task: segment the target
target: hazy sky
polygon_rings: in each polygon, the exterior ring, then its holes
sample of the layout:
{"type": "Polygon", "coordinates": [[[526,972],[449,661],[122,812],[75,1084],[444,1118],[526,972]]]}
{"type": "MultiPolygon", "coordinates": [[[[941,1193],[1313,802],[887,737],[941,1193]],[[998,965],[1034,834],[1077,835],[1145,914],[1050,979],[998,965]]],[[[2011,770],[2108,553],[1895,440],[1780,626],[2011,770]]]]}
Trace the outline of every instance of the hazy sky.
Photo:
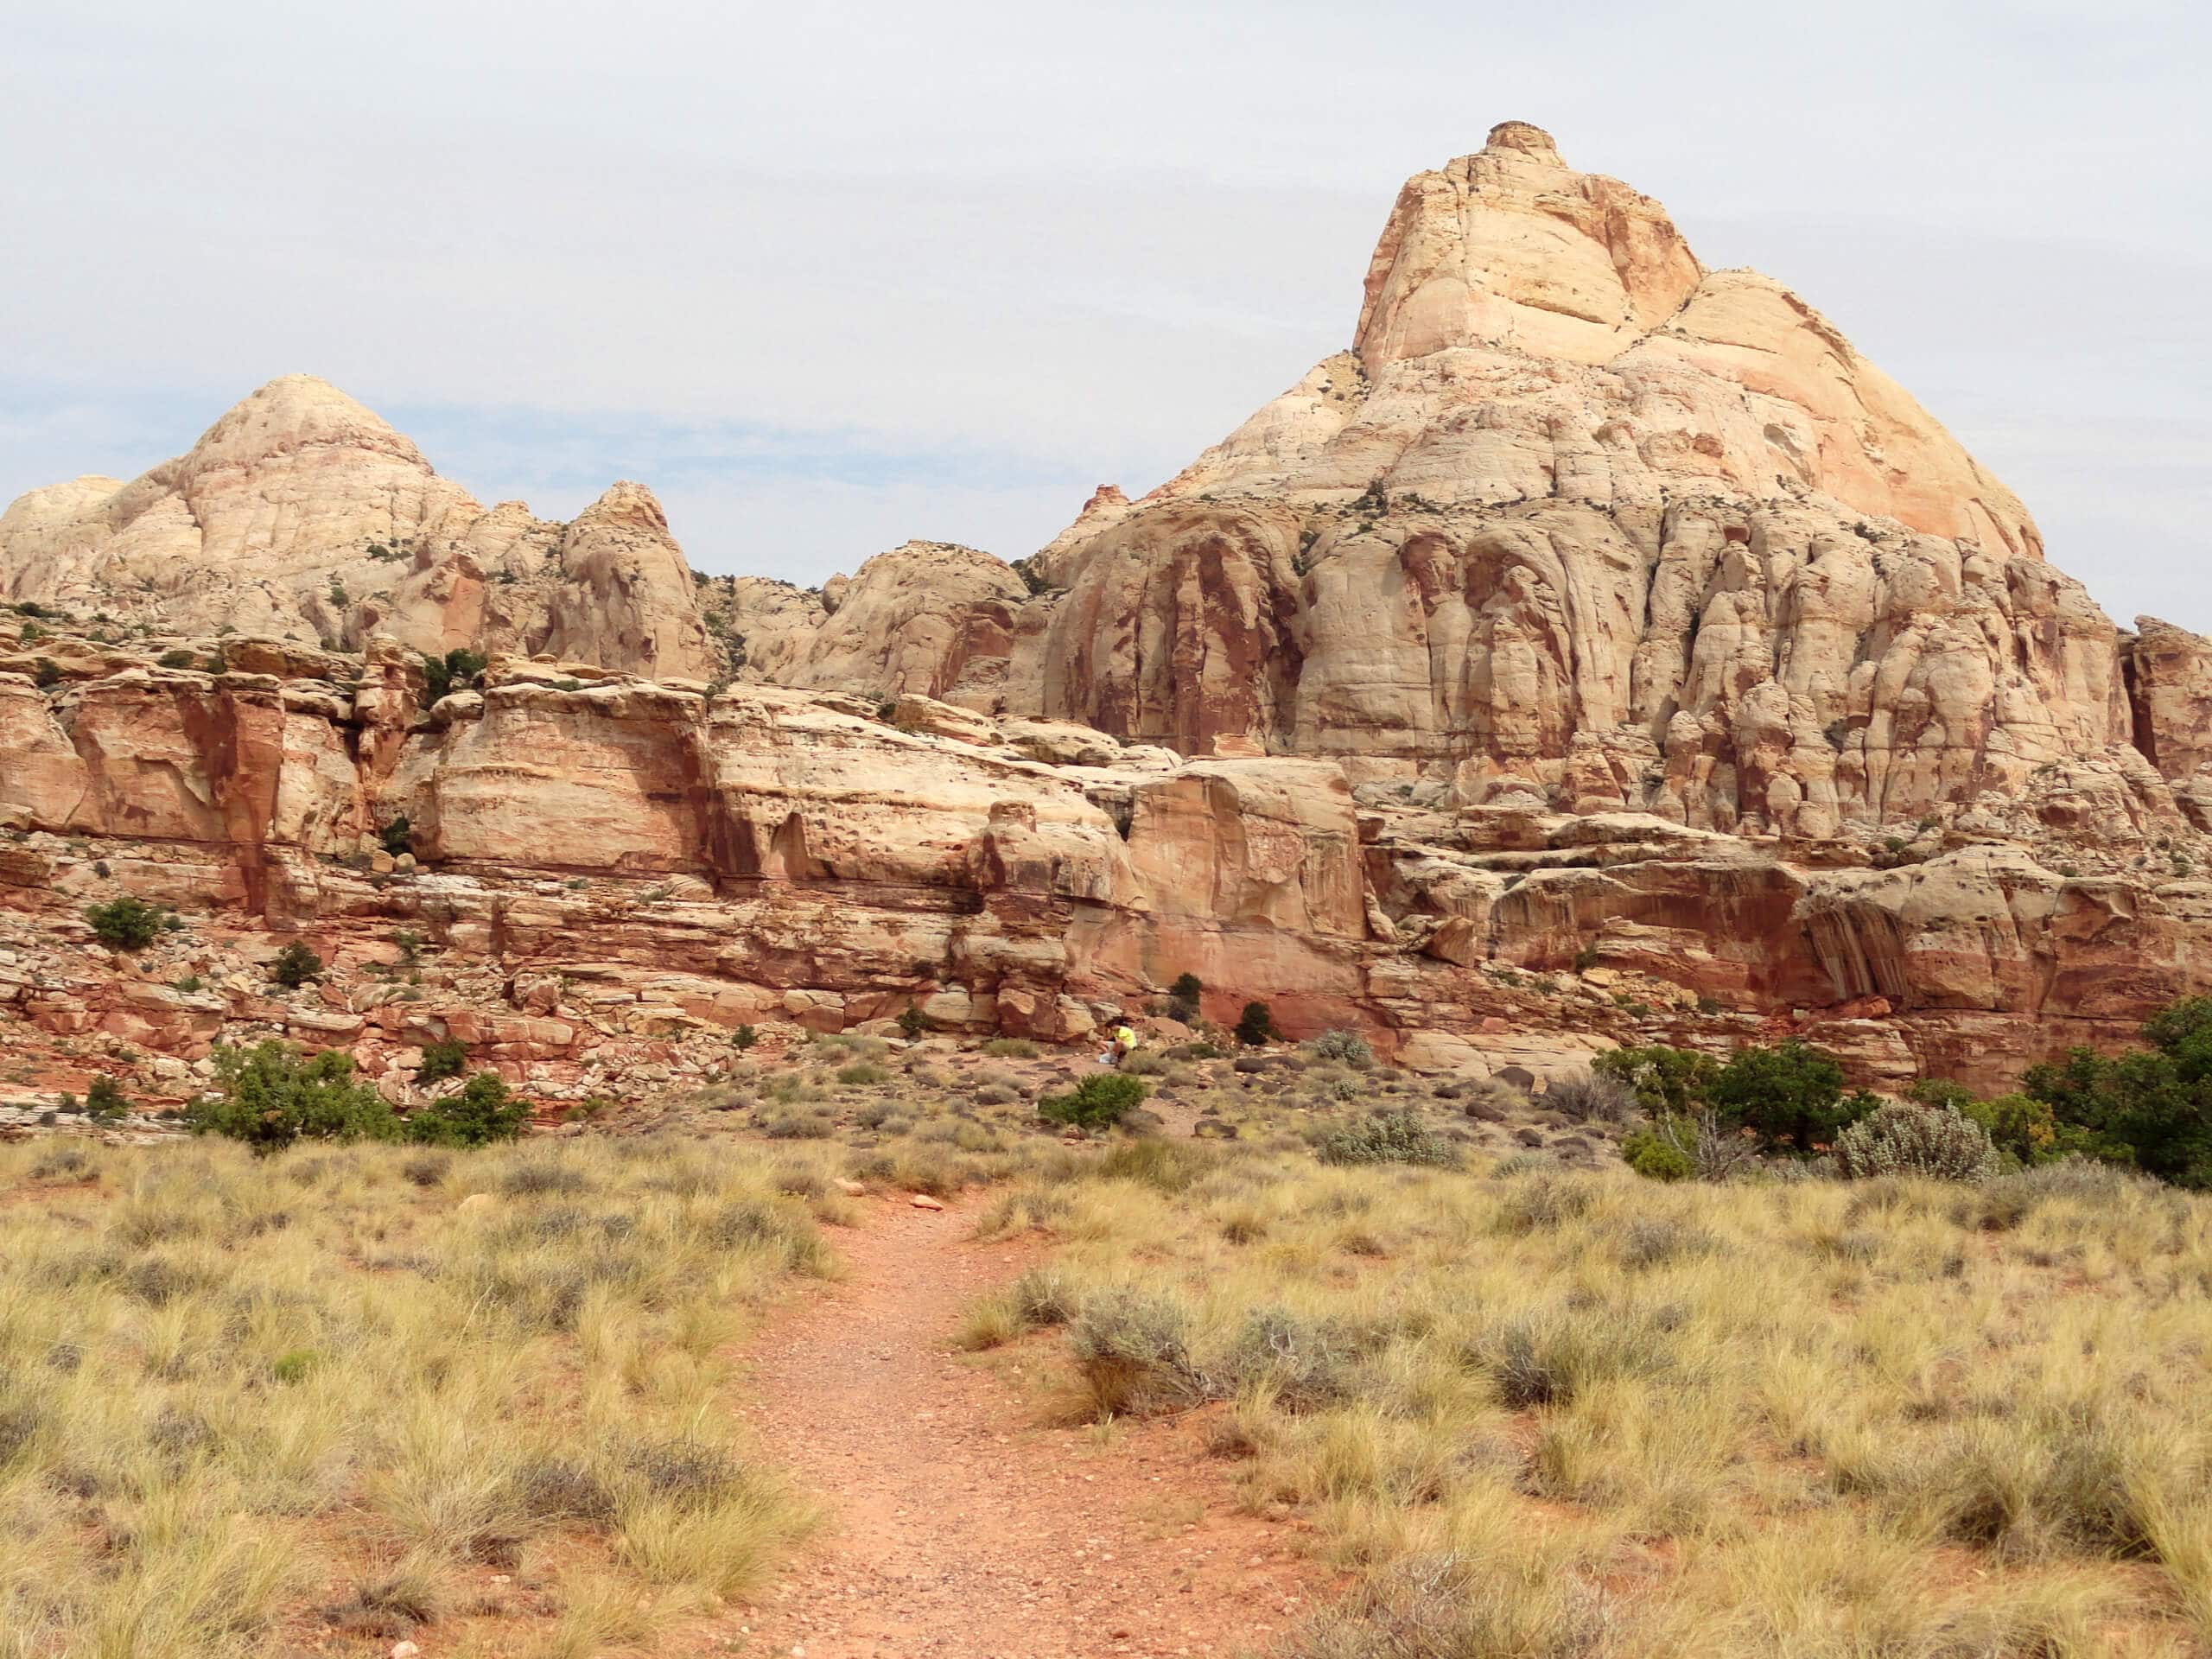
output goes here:
{"type": "Polygon", "coordinates": [[[814,580],[913,535],[1022,555],[1052,536],[1099,481],[1148,489],[1350,338],[1366,258],[1402,179],[1474,148],[1505,118],[1546,126],[1573,166],[1617,175],[1666,202],[1707,265],[1755,264],[1798,288],[2027,499],[2056,559],[2124,620],[2143,611],[2212,631],[2212,149],[2205,115],[2212,22],[2184,3],[1631,4],[883,5],[383,0],[372,6],[0,2],[0,497],[86,471],[127,476],[185,448],[228,404],[279,373],[318,372],[380,410],[474,493],[567,518],[619,475],[652,485],[695,566],[814,580]]]}

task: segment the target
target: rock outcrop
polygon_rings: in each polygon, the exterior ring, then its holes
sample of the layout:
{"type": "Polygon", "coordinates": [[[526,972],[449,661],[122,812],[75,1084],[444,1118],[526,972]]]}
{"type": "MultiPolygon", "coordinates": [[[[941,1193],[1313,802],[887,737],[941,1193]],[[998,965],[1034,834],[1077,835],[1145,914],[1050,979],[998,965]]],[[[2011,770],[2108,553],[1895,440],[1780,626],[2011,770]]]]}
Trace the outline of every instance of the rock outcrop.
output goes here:
{"type": "Polygon", "coordinates": [[[1049,575],[1068,588],[1009,683],[1034,688],[1038,711],[1199,753],[1232,740],[1340,760],[1357,779],[1446,779],[1467,802],[1529,791],[1564,810],[1645,810],[1686,824],[1813,837],[1966,807],[1986,792],[2009,797],[2037,766],[2104,753],[2133,737],[2120,634],[2076,584],[2043,562],[2040,536],[2020,502],[1820,315],[1764,276],[1703,269],[1659,205],[1613,181],[1572,172],[1541,131],[1507,123],[1484,149],[1405,186],[1372,260],[1354,341],[1153,495],[1054,543],[1049,575]]]}
{"type": "Polygon", "coordinates": [[[438,475],[412,442],[343,392],[309,376],[274,380],[223,416],[188,453],[126,483],[94,476],[27,494],[0,516],[0,598],[72,608],[182,632],[263,634],[357,650],[379,631],[435,655],[457,647],[544,652],[627,671],[709,677],[720,671],[721,658],[699,622],[690,572],[649,490],[620,483],[569,526],[535,518],[518,502],[486,510],[456,484],[438,475]]]}

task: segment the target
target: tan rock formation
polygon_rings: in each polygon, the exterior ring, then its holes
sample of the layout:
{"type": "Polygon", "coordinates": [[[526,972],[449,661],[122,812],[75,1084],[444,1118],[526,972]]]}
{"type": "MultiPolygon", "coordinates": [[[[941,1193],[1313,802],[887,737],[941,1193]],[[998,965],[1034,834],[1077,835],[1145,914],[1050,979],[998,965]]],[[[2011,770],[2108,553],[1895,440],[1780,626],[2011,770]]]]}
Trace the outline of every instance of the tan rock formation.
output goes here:
{"type": "Polygon", "coordinates": [[[2021,504],[1819,315],[1764,276],[1703,270],[1659,205],[1613,181],[1572,172],[1535,128],[1506,123],[1483,151],[1407,184],[1373,257],[1355,341],[1134,509],[1087,515],[1052,545],[1051,575],[1071,588],[1039,622],[1023,617],[1007,685],[1043,713],[1202,753],[1243,736],[1274,752],[1335,755],[1359,777],[1450,779],[1467,800],[1524,790],[1567,809],[1644,808],[1687,823],[1822,836],[2014,790],[2036,766],[2100,753],[2131,735],[2117,632],[2077,585],[2042,563],[2040,538],[2021,504]]]}
{"type": "Polygon", "coordinates": [[[194,634],[232,631],[355,647],[378,631],[435,654],[461,645],[556,653],[626,671],[709,677],[721,664],[697,620],[690,575],[649,491],[619,484],[570,526],[536,519],[518,502],[485,510],[456,484],[436,474],[414,444],[351,397],[311,376],[272,381],[223,416],[186,454],[126,483],[92,477],[25,495],[0,516],[0,598],[78,607],[194,634]]]}

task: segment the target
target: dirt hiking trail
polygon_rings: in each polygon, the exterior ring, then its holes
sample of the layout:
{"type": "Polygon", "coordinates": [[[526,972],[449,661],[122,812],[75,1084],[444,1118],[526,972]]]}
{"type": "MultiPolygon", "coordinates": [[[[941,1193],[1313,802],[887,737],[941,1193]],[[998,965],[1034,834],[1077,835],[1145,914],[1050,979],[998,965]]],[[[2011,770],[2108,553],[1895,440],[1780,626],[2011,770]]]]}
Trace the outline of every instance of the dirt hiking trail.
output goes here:
{"type": "Polygon", "coordinates": [[[1046,1341],[993,1364],[953,1352],[948,1341],[967,1302],[1013,1276],[1039,1253],[1032,1243],[976,1242],[963,1210],[919,1211],[898,1198],[871,1205],[864,1224],[838,1236],[848,1276],[782,1308],[748,1346],[753,1383],[745,1414],[766,1453],[829,1510],[827,1523],[752,1605],[740,1653],[823,1659],[1093,1659],[1093,1656],[1229,1656],[1258,1649],[1307,1610],[1319,1578],[1289,1527],[1235,1512],[1220,1465],[1205,1457],[1188,1424],[1123,1425],[1104,1446],[1092,1429],[1049,1422],[1040,1382],[1046,1341]]]}

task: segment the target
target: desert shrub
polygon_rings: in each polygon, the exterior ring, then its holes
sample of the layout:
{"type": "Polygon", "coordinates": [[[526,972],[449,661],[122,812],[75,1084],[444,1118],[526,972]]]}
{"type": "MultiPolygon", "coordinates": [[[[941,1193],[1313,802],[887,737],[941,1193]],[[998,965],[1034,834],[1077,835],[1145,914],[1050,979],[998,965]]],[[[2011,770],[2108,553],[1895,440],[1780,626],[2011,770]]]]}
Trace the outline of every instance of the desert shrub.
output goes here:
{"type": "Polygon", "coordinates": [[[918,1039],[928,1028],[928,1021],[918,1006],[909,1005],[898,1016],[897,1024],[902,1034],[910,1040],[918,1039]]]}
{"type": "Polygon", "coordinates": [[[296,940],[286,944],[271,963],[270,973],[272,982],[287,988],[296,988],[323,976],[323,959],[303,942],[296,940]]]}
{"type": "Polygon", "coordinates": [[[466,1067],[468,1054],[466,1045],[457,1039],[447,1039],[426,1046],[414,1073],[415,1081],[420,1085],[461,1076],[466,1067]]]}
{"type": "Polygon", "coordinates": [[[2190,1187],[2212,1187],[2212,998],[2196,997],[2178,1001],[2147,1020],[2141,1030],[2150,1046],[2110,1058],[2078,1046],[2061,1063],[2032,1066],[2023,1081],[2026,1095],[2050,1106],[2063,1147],[2130,1162],[2159,1178],[2190,1187]]]}
{"type": "Polygon", "coordinates": [[[1327,1408],[1349,1395],[1355,1354],[1347,1335],[1331,1322],[1305,1318],[1277,1305],[1251,1309],[1222,1359],[1217,1385],[1224,1393],[1264,1386],[1279,1408],[1294,1414],[1327,1408]]]}
{"type": "Polygon", "coordinates": [[[421,664],[425,680],[424,706],[432,705],[448,694],[477,687],[489,660],[482,654],[462,647],[448,652],[442,658],[424,654],[421,664]]]}
{"type": "Polygon", "coordinates": [[[883,1066],[866,1061],[842,1068],[835,1075],[839,1084],[849,1086],[869,1086],[879,1085],[888,1080],[889,1073],[883,1066]]]}
{"type": "Polygon", "coordinates": [[[1315,1149],[1321,1161],[1333,1165],[1395,1163],[1455,1167],[1462,1160],[1459,1146],[1434,1129],[1418,1112],[1404,1109],[1382,1110],[1323,1133],[1315,1149]]]}
{"type": "Polygon", "coordinates": [[[1848,1179],[1863,1179],[1886,1176],[1904,1176],[1942,1180],[1977,1182],[1995,1174],[1999,1166],[1988,1134],[1974,1121],[1951,1109],[1898,1103],[1884,1107],[1848,1128],[1839,1136],[1834,1148],[1840,1173],[1848,1179]]]}
{"type": "MultiPolygon", "coordinates": [[[[1694,1179],[1698,1170],[1693,1155],[1681,1146],[1675,1136],[1658,1127],[1648,1127],[1632,1132],[1623,1139],[1620,1149],[1623,1159],[1637,1174],[1663,1183],[1694,1179]]],[[[1669,1118],[1661,1122],[1669,1128],[1681,1121],[1669,1118]]]]}
{"type": "Polygon", "coordinates": [[[730,1040],[733,1046],[741,1052],[747,1051],[757,1044],[760,1036],[757,1029],[750,1024],[741,1024],[733,1031],[730,1040]]]}
{"type": "Polygon", "coordinates": [[[1279,1039],[1281,1034],[1274,1025],[1269,1006],[1266,1001],[1255,1000],[1245,1003],[1235,1027],[1235,1034],[1240,1043],[1247,1046],[1260,1046],[1279,1039]]]}
{"type": "Polygon", "coordinates": [[[85,1112],[96,1121],[109,1122],[128,1116],[131,1104],[112,1077],[102,1075],[94,1078],[88,1088],[84,1103],[85,1112]]]}
{"type": "Polygon", "coordinates": [[[403,1128],[406,1138],[420,1144],[473,1148],[518,1137],[531,1112],[529,1101],[513,1096],[504,1081],[493,1072],[480,1072],[470,1077],[461,1091],[409,1114],[403,1128]]]}
{"type": "Polygon", "coordinates": [[[1193,1363],[1189,1344],[1190,1314],[1179,1300],[1125,1286],[1102,1291],[1085,1300],[1070,1325],[1070,1349],[1095,1407],[1103,1416],[1145,1414],[1190,1405],[1207,1397],[1211,1391],[1207,1379],[1193,1363]]]}
{"type": "Polygon", "coordinates": [[[395,857],[411,851],[411,829],[410,819],[400,814],[384,824],[379,832],[379,841],[385,851],[395,857]]]}
{"type": "Polygon", "coordinates": [[[1719,1183],[1759,1165],[1756,1147],[1741,1131],[1708,1109],[1693,1113],[1662,1116],[1623,1139],[1622,1156],[1637,1173],[1662,1181],[1695,1179],[1719,1183]]]}
{"type": "Polygon", "coordinates": [[[157,659],[158,665],[165,670],[180,671],[192,669],[197,659],[190,650],[181,648],[173,648],[162,653],[157,659]]]}
{"type": "Polygon", "coordinates": [[[2050,1104],[2018,1092],[1983,1099],[1971,1099],[1956,1109],[1983,1128],[1998,1151],[2026,1166],[2050,1162],[2084,1149],[2088,1140],[2078,1131],[2059,1124],[2050,1104]]]}
{"type": "Polygon", "coordinates": [[[1039,1052],[1037,1043],[1025,1039],[997,1038],[986,1042],[981,1050],[985,1056],[1001,1058],[1035,1058],[1039,1052]]]}
{"type": "Polygon", "coordinates": [[[1362,1071],[1370,1069],[1375,1062],[1372,1049],[1364,1039],[1354,1033],[1340,1029],[1330,1029],[1311,1041],[1306,1047],[1317,1058],[1338,1061],[1362,1071]]]}
{"type": "Polygon", "coordinates": [[[143,950],[153,943],[162,928],[160,910],[135,896],[125,894],[106,903],[86,907],[84,914],[101,943],[111,950],[131,951],[143,950]]]}
{"type": "Polygon", "coordinates": [[[1706,1097],[1725,1118],[1755,1130],[1770,1147],[1789,1144],[1808,1154],[1873,1109],[1874,1097],[1862,1094],[1844,1096],[1842,1069],[1830,1054],[1793,1039],[1771,1047],[1753,1045],[1739,1049],[1711,1080],[1706,1097]]]}
{"type": "Polygon", "coordinates": [[[785,1140],[827,1139],[834,1133],[835,1122],[828,1112],[814,1108],[765,1112],[756,1122],[760,1134],[771,1139],[785,1140]]]}
{"type": "Polygon", "coordinates": [[[303,1059],[294,1046],[271,1039],[251,1048],[219,1046],[213,1053],[219,1093],[196,1099],[186,1107],[185,1124],[194,1134],[213,1134],[246,1142],[260,1154],[274,1153],[301,1141],[396,1140],[400,1127],[388,1103],[370,1086],[355,1078],[351,1056],[332,1050],[303,1059]]]}
{"type": "Polygon", "coordinates": [[[1195,1024],[1199,1017],[1204,984],[1195,974],[1185,971],[1176,977],[1168,988],[1166,1009],[1169,1015],[1185,1024],[1195,1024]]]}
{"type": "Polygon", "coordinates": [[[1639,1106],[1653,1117],[1685,1113],[1702,1100],[1717,1069],[1708,1055],[1657,1045],[1614,1049],[1594,1057],[1590,1066],[1594,1076],[1619,1084],[1632,1091],[1639,1106]]]}
{"type": "Polygon", "coordinates": [[[1631,1088],[1617,1078],[1584,1071],[1552,1078],[1541,1098],[1544,1105],[1578,1122],[1624,1123],[1630,1120],[1637,1109],[1637,1096],[1631,1088]]]}
{"type": "MultiPolygon", "coordinates": [[[[34,677],[35,685],[41,690],[49,690],[60,684],[66,677],[58,664],[42,655],[35,659],[34,677]]],[[[27,626],[24,632],[29,633],[32,631],[27,626]]]]}
{"type": "Polygon", "coordinates": [[[1042,1096],[1038,1103],[1039,1117],[1091,1131],[1111,1127],[1143,1102],[1149,1090],[1141,1077],[1109,1072],[1086,1076],[1069,1092],[1042,1096]]]}
{"type": "Polygon", "coordinates": [[[400,1166],[404,1178],[414,1185],[428,1188],[441,1185],[452,1167],[453,1160],[449,1154],[441,1152],[427,1152],[410,1156],[400,1166]]]}

